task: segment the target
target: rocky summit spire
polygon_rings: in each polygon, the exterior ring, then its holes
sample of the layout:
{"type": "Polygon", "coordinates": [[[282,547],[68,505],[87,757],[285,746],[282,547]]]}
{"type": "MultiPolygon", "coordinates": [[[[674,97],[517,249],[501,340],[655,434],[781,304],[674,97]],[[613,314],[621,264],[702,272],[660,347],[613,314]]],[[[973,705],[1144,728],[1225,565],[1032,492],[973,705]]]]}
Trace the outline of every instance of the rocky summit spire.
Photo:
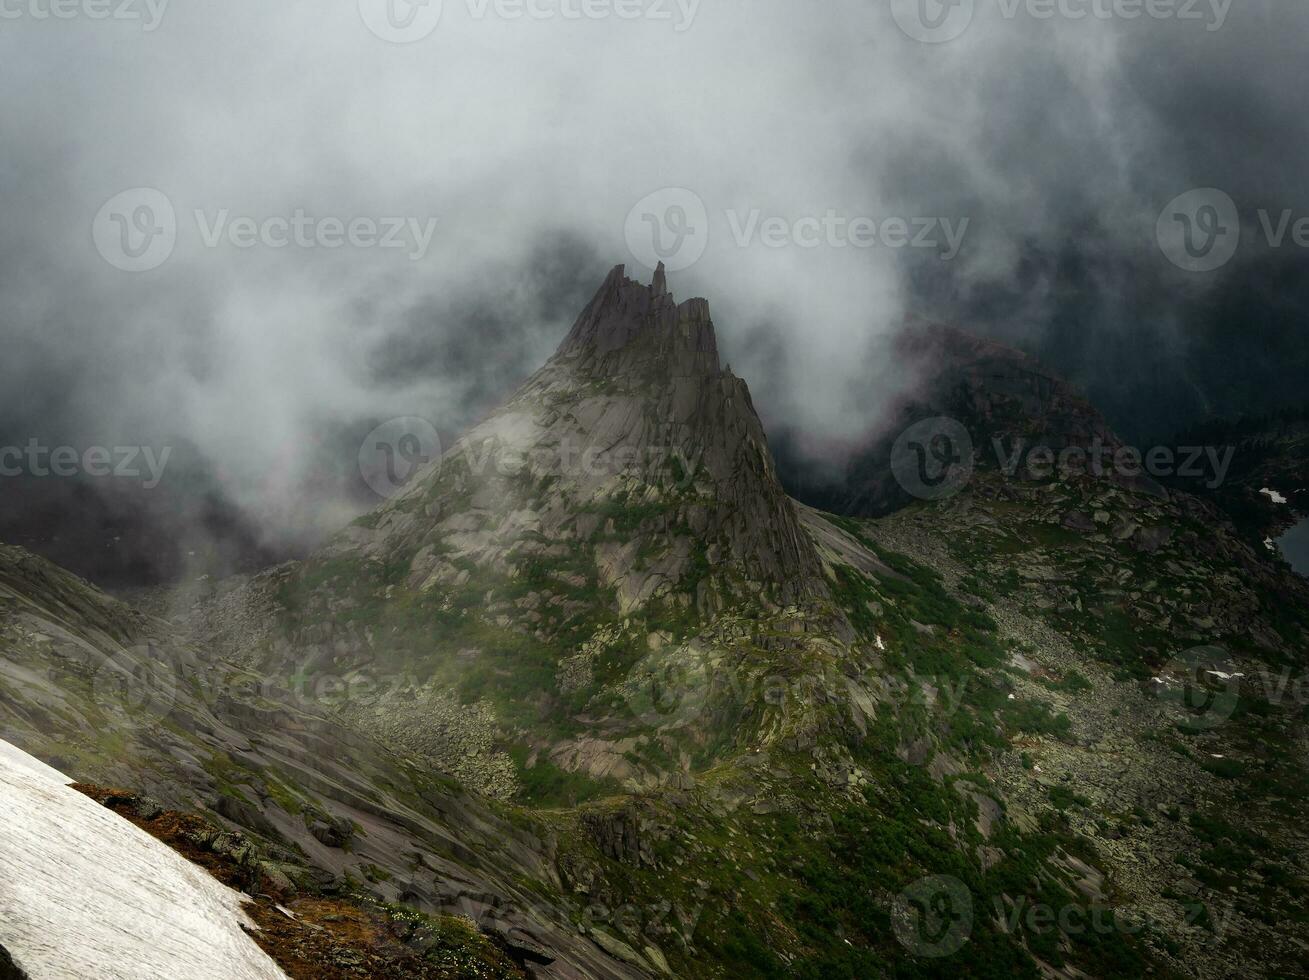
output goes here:
{"type": "Polygon", "coordinates": [[[495,574],[506,574],[532,549],[568,554],[616,596],[616,609],[624,616],[649,604],[684,600],[702,615],[734,606],[783,605],[827,594],[818,556],[780,482],[746,383],[721,369],[712,320],[705,299],[674,300],[662,266],[650,286],[630,279],[619,264],[608,275],[554,356],[507,402],[445,454],[426,479],[416,480],[387,507],[436,517],[379,523],[388,530],[370,535],[369,547],[411,564],[416,584],[448,573],[448,547],[495,574]],[[458,527],[480,524],[484,512],[498,515],[474,550],[460,543],[458,527]],[[505,475],[486,463],[489,445],[494,457],[530,460],[530,472],[505,475]],[[532,538],[523,541],[524,520],[530,522],[532,538]]]}
{"type": "Polygon", "coordinates": [[[668,293],[666,270],[664,263],[660,261],[656,269],[652,285],[655,295],[664,295],[668,293]]]}
{"type": "Polygon", "coordinates": [[[573,370],[612,375],[637,371],[647,375],[673,377],[718,374],[720,369],[716,339],[707,301],[698,297],[678,304],[669,290],[665,266],[660,262],[649,287],[625,276],[625,265],[616,265],[578,319],[556,354],[555,361],[567,361],[573,370]]]}

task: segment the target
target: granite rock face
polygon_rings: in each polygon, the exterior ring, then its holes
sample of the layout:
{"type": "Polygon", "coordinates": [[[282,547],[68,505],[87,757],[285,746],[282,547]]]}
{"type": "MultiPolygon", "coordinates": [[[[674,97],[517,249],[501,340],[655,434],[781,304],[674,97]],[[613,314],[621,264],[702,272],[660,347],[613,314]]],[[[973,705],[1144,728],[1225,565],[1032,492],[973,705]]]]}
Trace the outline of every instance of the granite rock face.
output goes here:
{"type": "Polygon", "coordinates": [[[620,265],[610,273],[555,354],[503,407],[461,439],[454,448],[377,513],[373,535],[354,532],[330,546],[333,555],[358,551],[411,560],[414,576],[448,566],[450,553],[499,571],[555,545],[593,550],[593,564],[607,584],[617,589],[624,612],[679,590],[702,559],[710,567],[695,598],[700,608],[721,608],[735,597],[765,595],[780,606],[824,594],[817,558],[782,487],[746,382],[721,367],[713,322],[705,299],[675,302],[661,267],[650,286],[630,280],[620,265]],[[637,551],[658,553],[645,568],[630,560],[637,551]],[[621,554],[603,545],[621,527],[621,554]],[[434,564],[436,551],[448,557],[434,564]]]}

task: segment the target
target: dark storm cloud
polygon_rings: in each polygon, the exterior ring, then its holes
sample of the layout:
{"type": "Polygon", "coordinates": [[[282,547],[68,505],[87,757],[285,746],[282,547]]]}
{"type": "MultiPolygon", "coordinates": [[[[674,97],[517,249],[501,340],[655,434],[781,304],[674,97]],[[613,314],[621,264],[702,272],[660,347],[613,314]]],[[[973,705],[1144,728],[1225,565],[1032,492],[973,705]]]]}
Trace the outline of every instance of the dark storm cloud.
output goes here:
{"type": "MultiPolygon", "coordinates": [[[[687,22],[479,18],[453,0],[429,37],[392,45],[369,33],[356,3],[238,1],[219,5],[170,3],[154,31],[129,21],[0,20],[0,67],[9,95],[0,106],[0,341],[0,444],[173,445],[183,448],[149,505],[154,527],[232,528],[279,553],[304,547],[372,501],[353,463],[359,440],[378,422],[401,414],[428,417],[446,439],[484,412],[548,356],[612,263],[648,276],[629,252],[624,226],[635,203],[662,187],[686,188],[704,202],[710,227],[704,258],[670,277],[677,294],[710,297],[725,358],[753,385],[756,402],[793,468],[837,465],[895,391],[913,383],[883,352],[885,335],[910,310],[1023,344],[1084,385],[1129,433],[1167,430],[1202,414],[1264,409],[1296,397],[1305,362],[1302,254],[1258,243],[1255,210],[1307,212],[1300,42],[1309,27],[1304,6],[1255,0],[1232,7],[1219,31],[1175,20],[1042,20],[980,0],[972,27],[947,45],[919,44],[896,26],[890,3],[702,3],[687,22]],[[1224,188],[1240,205],[1248,234],[1233,262],[1208,276],[1182,273],[1155,246],[1154,223],[1169,200],[1198,185],[1224,188]],[[969,223],[957,258],[913,248],[735,241],[747,218],[780,219],[790,235],[830,212],[848,218],[940,218],[969,223]],[[161,192],[177,214],[176,248],[151,271],[123,272],[103,260],[92,240],[92,219],[115,194],[140,186],[161,192]],[[324,245],[324,221],[396,223],[401,248],[324,245]],[[287,244],[298,214],[313,225],[287,244]]],[[[6,527],[21,527],[34,498],[9,486],[6,527]]],[[[97,487],[111,530],[128,504],[97,487]]]]}
{"type": "Polygon", "coordinates": [[[1309,145],[1301,107],[1305,68],[1297,39],[1309,29],[1309,14],[1303,6],[1257,2],[1234,6],[1220,31],[1208,32],[1173,22],[1121,22],[1102,33],[1099,59],[1070,57],[1069,41],[1095,37],[1097,24],[1025,24],[1030,44],[1004,67],[978,73],[974,89],[987,114],[964,155],[901,154],[887,180],[914,201],[958,200],[977,217],[971,251],[950,267],[919,261],[910,275],[907,303],[930,315],[1023,345],[1084,386],[1125,435],[1138,439],[1163,439],[1200,416],[1267,412],[1299,400],[1309,352],[1305,337],[1306,252],[1289,244],[1271,249],[1262,225],[1289,210],[1297,219],[1309,214],[1304,174],[1309,170],[1309,145]],[[1219,187],[1236,201],[1242,220],[1242,247],[1226,267],[1204,276],[1180,272],[1157,249],[1152,230],[1162,208],[1176,196],[1196,187],[1219,187]]]}

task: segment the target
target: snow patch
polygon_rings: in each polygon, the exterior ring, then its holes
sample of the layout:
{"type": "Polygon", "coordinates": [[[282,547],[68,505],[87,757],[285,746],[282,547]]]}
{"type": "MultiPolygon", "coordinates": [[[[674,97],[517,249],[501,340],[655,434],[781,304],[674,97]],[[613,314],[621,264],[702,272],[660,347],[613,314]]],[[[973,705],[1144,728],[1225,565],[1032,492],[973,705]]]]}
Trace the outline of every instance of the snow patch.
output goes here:
{"type": "Polygon", "coordinates": [[[241,928],[255,928],[241,908],[243,897],[123,818],[69,787],[70,779],[0,739],[0,942],[33,978],[94,977],[100,980],[139,980],[146,977],[179,980],[285,980],[285,974],[241,928]]]}
{"type": "Polygon", "coordinates": [[[1274,504],[1288,504],[1288,499],[1280,493],[1273,489],[1267,488],[1261,488],[1260,493],[1269,497],[1274,504]]]}
{"type": "Polygon", "coordinates": [[[0,739],[0,771],[9,768],[18,768],[62,785],[71,785],[75,781],[42,762],[0,739]]]}

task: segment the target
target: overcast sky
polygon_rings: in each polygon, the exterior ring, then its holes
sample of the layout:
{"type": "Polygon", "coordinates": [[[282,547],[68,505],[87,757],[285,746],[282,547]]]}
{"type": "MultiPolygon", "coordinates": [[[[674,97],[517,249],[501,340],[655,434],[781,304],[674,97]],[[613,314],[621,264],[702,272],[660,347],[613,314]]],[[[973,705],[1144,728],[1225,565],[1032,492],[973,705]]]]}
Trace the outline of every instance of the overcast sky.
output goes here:
{"type": "MultiPolygon", "coordinates": [[[[1309,6],[1277,0],[1154,0],[1155,17],[1130,0],[963,0],[955,7],[926,0],[534,0],[527,4],[456,0],[411,7],[405,0],[67,1],[68,20],[47,16],[51,0],[0,0],[0,202],[0,444],[176,445],[178,473],[204,473],[262,534],[309,540],[359,506],[353,460],[360,436],[392,415],[422,415],[448,438],[546,358],[611,265],[648,277],[656,223],[677,294],[709,297],[726,357],[751,384],[768,426],[822,452],[861,433],[902,378],[877,343],[910,310],[1023,344],[1085,386],[1123,431],[1156,439],[1203,415],[1260,411],[1298,400],[1304,374],[1305,254],[1289,229],[1309,212],[1304,103],[1309,6]],[[1234,254],[1210,272],[1179,269],[1178,218],[1161,248],[1156,225],[1172,200],[1196,188],[1218,188],[1232,200],[1243,233],[1234,254]],[[1294,215],[1279,249],[1264,241],[1260,209],[1276,231],[1286,208],[1294,215]]],[[[1198,235],[1227,220],[1220,198],[1184,199],[1198,235]]]]}

